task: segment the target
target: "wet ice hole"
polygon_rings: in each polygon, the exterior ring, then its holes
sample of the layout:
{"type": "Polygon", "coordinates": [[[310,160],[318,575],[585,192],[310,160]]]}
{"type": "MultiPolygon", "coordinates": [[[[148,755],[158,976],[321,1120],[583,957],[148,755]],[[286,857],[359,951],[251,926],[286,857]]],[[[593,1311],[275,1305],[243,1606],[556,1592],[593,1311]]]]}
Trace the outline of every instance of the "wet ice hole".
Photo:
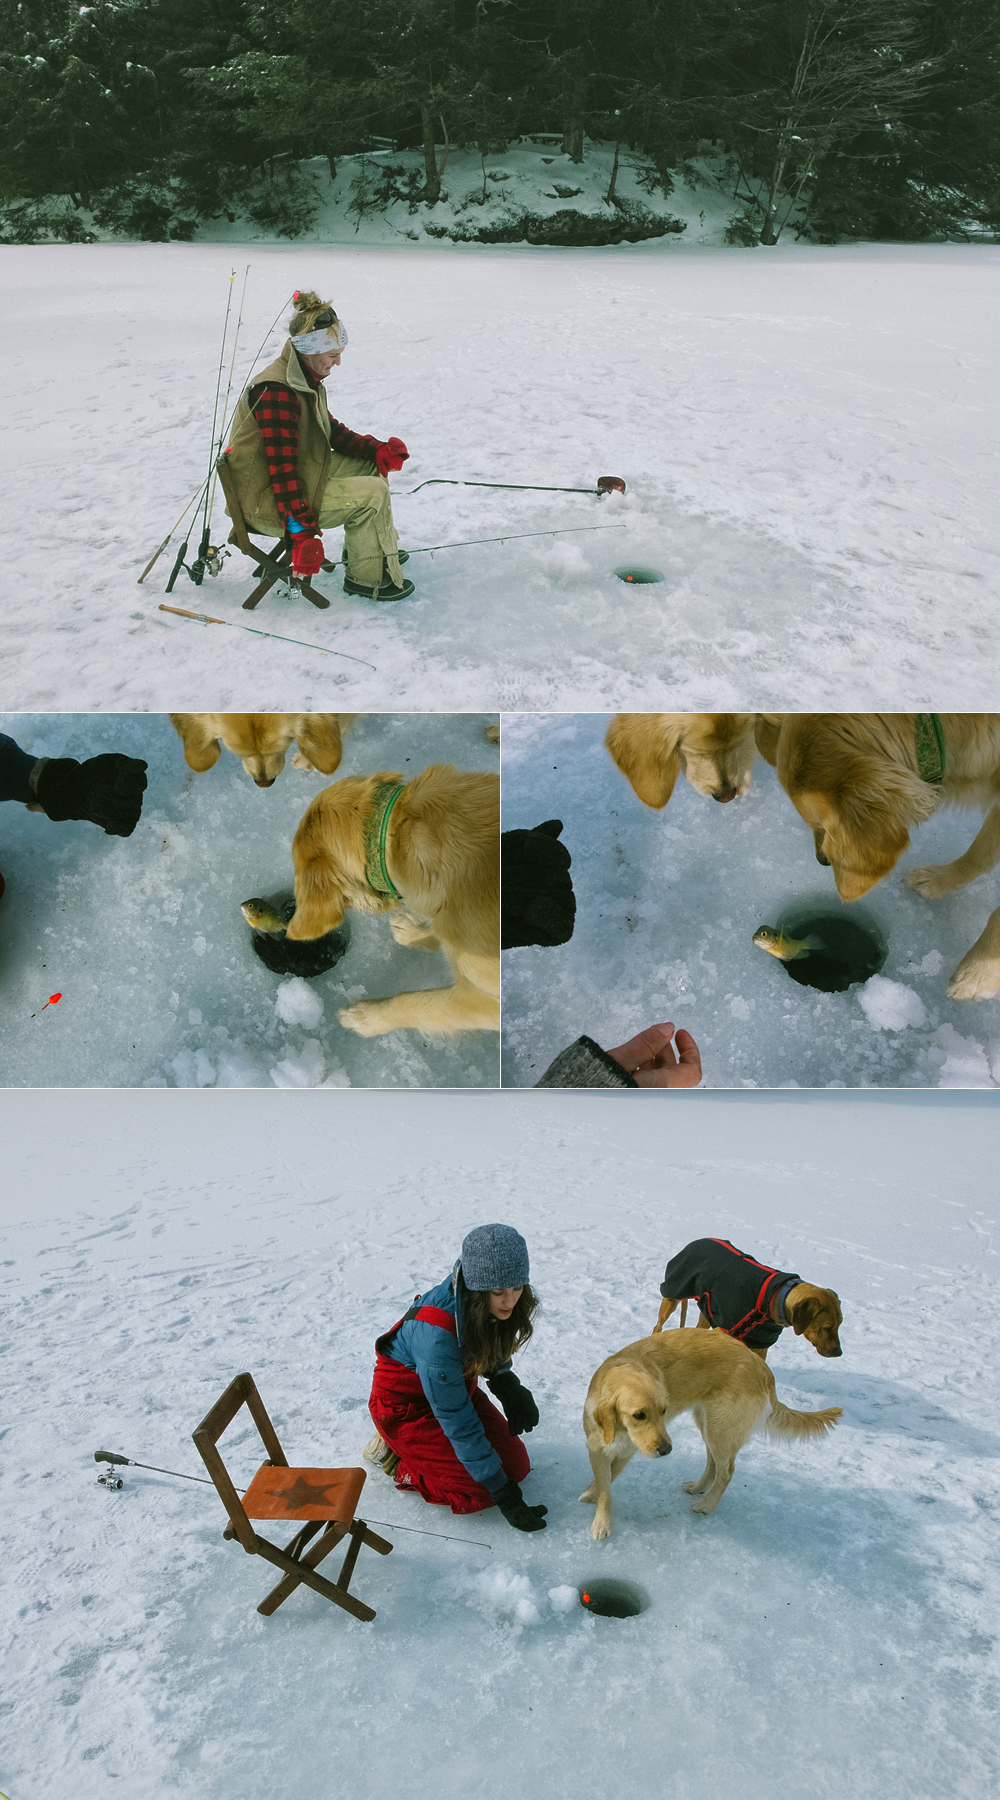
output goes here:
{"type": "Polygon", "coordinates": [[[811,935],[823,940],[821,948],[782,963],[785,972],[795,982],[825,993],[842,992],[880,972],[888,955],[888,938],[874,913],[856,903],[831,902],[825,896],[819,899],[807,897],[784,906],[773,919],[764,920],[791,938],[803,939],[811,935]]]}
{"type": "Polygon", "coordinates": [[[648,568],[619,568],[614,571],[618,579],[624,582],[636,585],[660,584],[666,579],[662,572],[648,568]]]}
{"type": "Polygon", "coordinates": [[[637,1584],[614,1578],[596,1578],[592,1581],[580,1583],[578,1590],[582,1606],[591,1613],[601,1617],[619,1619],[634,1617],[647,1610],[651,1603],[648,1594],[637,1584]]]}

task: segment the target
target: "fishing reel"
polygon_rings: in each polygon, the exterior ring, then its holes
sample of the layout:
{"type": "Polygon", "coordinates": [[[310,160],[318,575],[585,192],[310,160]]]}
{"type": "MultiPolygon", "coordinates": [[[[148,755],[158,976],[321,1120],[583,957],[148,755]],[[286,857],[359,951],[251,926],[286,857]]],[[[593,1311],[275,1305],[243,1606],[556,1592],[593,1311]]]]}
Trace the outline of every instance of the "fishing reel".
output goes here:
{"type": "Polygon", "coordinates": [[[185,560],[187,549],[187,539],[181,546],[166,588],[166,593],[171,593],[179,573],[183,570],[195,585],[201,587],[206,573],[214,578],[221,573],[224,560],[230,553],[227,548],[210,544],[205,535],[202,540],[197,557],[189,565],[185,560]]]}
{"type": "Polygon", "coordinates": [[[117,1472],[118,1466],[127,1466],[129,1462],[128,1458],[119,1454],[106,1451],[97,1451],[95,1455],[94,1462],[105,1463],[113,1466],[103,1470],[97,1477],[98,1485],[104,1486],[107,1491],[120,1491],[124,1486],[124,1480],[117,1472]]]}

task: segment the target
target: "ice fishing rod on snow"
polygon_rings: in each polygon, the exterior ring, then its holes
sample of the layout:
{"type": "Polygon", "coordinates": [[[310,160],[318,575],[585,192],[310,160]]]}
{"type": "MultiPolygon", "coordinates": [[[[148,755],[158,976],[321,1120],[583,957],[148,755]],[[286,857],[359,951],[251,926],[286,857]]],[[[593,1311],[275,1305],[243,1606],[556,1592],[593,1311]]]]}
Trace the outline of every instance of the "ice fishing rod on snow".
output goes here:
{"type": "Polygon", "coordinates": [[[331,655],[361,663],[377,672],[376,667],[365,659],[300,640],[293,639],[282,634],[276,634],[245,626],[236,622],[197,613],[189,610],[170,606],[160,603],[159,610],[210,625],[223,625],[267,638],[271,638],[311,649],[323,654],[331,655]]]}
{"type": "MultiPolygon", "coordinates": [[[[214,574],[221,570],[222,552],[213,549],[210,539],[211,503],[214,493],[212,476],[221,447],[221,438],[217,438],[216,431],[218,420],[221,385],[236,269],[232,269],[230,279],[222,343],[218,365],[216,390],[213,410],[208,469],[202,491],[205,497],[202,533],[197,556],[190,567],[186,562],[190,528],[179,551],[166,588],[167,593],[171,592],[182,567],[197,587],[202,584],[207,568],[214,574]]],[[[240,312],[235,334],[233,360],[242,320],[243,299],[241,299],[240,312]]],[[[243,289],[244,299],[249,265],[247,265],[243,289]]],[[[228,404],[228,392],[223,409],[223,422],[228,404]]]]}
{"type": "MultiPolygon", "coordinates": [[[[156,1465],[148,1465],[122,1455],[103,1450],[94,1453],[95,1462],[118,1466],[136,1467],[199,1483],[203,1485],[216,1486],[211,1480],[163,1468],[156,1465]]],[[[434,1537],[446,1541],[457,1542],[486,1548],[492,1552],[492,1546],[481,1540],[471,1540],[438,1533],[433,1533],[384,1521],[368,1520],[370,1524],[379,1525],[386,1529],[407,1531],[413,1534],[434,1537]]],[[[111,1490],[120,1491],[125,1484],[122,1479],[109,1472],[98,1476],[98,1483],[111,1490]]],[[[244,1494],[247,1489],[237,1488],[237,1493],[244,1494]]]]}
{"type": "MultiPolygon", "coordinates": [[[[183,509],[167,536],[158,547],[144,569],[136,584],[141,585],[152,569],[162,553],[168,546],[181,523],[193,505],[197,506],[204,494],[205,490],[215,471],[216,464],[214,461],[212,467],[205,480],[183,509]]],[[[281,314],[290,301],[290,295],[282,303],[270,324],[250,364],[249,372],[251,373],[259,360],[265,346],[279,319],[281,314]]],[[[226,436],[233,422],[231,415],[224,425],[222,437],[226,436]]],[[[218,573],[218,568],[214,569],[207,563],[208,573],[218,573]]],[[[171,581],[171,586],[178,572],[180,568],[175,568],[171,581]]],[[[182,554],[186,556],[187,544],[187,539],[183,547],[182,554]]],[[[218,565],[221,567],[221,557],[218,565]]],[[[183,565],[178,558],[181,567],[183,565]]]]}
{"type": "Polygon", "coordinates": [[[532,484],[514,484],[445,478],[429,478],[413,489],[405,491],[406,498],[428,485],[457,485],[516,491],[533,491],[596,494],[601,497],[610,492],[626,493],[626,484],[622,478],[615,476],[603,476],[598,478],[596,488],[553,486],[539,486],[532,484]]]}
{"type": "MultiPolygon", "coordinates": [[[[525,533],[507,533],[500,537],[493,537],[481,540],[460,540],[434,546],[418,547],[407,551],[407,556],[428,553],[460,547],[468,547],[496,543],[504,544],[508,541],[552,535],[563,535],[589,531],[599,531],[613,529],[623,530],[628,528],[624,524],[616,525],[567,528],[551,528],[545,531],[525,533]]],[[[335,561],[325,560],[321,567],[323,571],[329,573],[341,566],[347,567],[346,558],[335,561]]]]}

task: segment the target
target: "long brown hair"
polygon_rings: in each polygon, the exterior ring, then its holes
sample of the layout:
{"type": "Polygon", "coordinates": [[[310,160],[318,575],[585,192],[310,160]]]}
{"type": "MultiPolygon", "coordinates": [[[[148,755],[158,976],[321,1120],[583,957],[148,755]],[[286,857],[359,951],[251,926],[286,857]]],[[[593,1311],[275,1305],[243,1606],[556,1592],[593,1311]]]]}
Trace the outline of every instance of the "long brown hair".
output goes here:
{"type": "Polygon", "coordinates": [[[493,1372],[526,1343],[533,1334],[532,1317],[539,1303],[530,1286],[525,1285],[509,1319],[503,1320],[494,1317],[489,1306],[490,1295],[488,1291],[469,1290],[460,1272],[458,1276],[462,1306],[464,1371],[466,1375],[487,1376],[493,1372]]]}

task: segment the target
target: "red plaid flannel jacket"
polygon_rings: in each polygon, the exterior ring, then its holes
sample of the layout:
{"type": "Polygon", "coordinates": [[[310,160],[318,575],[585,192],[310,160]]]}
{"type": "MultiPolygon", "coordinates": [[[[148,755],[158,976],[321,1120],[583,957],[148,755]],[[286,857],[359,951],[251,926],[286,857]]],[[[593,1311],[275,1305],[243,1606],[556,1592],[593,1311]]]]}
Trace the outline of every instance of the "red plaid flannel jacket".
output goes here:
{"type": "MultiPolygon", "coordinates": [[[[284,385],[270,384],[262,389],[253,404],[253,412],[264,444],[271,484],[281,518],[290,517],[306,530],[314,533],[319,531],[318,521],[301,486],[298,475],[298,402],[292,391],[284,385]]],[[[381,441],[374,437],[355,434],[329,414],[331,446],[334,453],[372,463],[381,441]]],[[[320,384],[309,370],[304,371],[314,389],[320,384]]]]}

